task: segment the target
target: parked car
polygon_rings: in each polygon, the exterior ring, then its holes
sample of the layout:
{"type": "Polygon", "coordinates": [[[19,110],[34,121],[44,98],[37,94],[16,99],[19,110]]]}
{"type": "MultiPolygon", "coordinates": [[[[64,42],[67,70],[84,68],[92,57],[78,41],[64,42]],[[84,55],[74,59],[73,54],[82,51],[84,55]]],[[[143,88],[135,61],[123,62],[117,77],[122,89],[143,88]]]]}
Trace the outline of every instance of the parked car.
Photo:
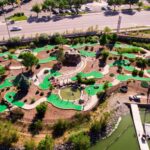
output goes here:
{"type": "Polygon", "coordinates": [[[65,13],[71,13],[71,10],[67,9],[66,8],[65,13]]]}
{"type": "Polygon", "coordinates": [[[64,12],[65,14],[65,10],[61,9],[59,9],[59,13],[63,14],[64,12]]]}
{"type": "Polygon", "coordinates": [[[55,9],[52,9],[52,13],[56,15],[60,14],[59,13],[59,10],[55,9]]]}
{"type": "Polygon", "coordinates": [[[14,26],[15,27],[11,27],[10,30],[11,31],[21,31],[22,29],[22,27],[14,26]]]}
{"type": "Polygon", "coordinates": [[[89,7],[85,7],[85,11],[91,11],[93,10],[89,7]]]}
{"type": "Polygon", "coordinates": [[[76,13],[76,9],[74,8],[72,8],[70,9],[72,13],[76,13]]]}
{"type": "Polygon", "coordinates": [[[138,102],[140,102],[142,96],[140,95],[131,95],[130,94],[129,99],[131,102],[132,100],[138,102]]]}

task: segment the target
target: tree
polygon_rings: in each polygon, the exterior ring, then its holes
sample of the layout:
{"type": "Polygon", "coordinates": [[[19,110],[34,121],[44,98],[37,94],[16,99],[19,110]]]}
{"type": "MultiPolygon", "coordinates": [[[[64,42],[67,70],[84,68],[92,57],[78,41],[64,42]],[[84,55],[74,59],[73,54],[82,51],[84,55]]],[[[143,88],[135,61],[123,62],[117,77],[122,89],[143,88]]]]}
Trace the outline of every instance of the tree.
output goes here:
{"type": "Polygon", "coordinates": [[[39,118],[43,118],[47,109],[47,104],[46,103],[42,103],[36,107],[37,115],[39,118]]]}
{"type": "Polygon", "coordinates": [[[125,0],[126,3],[130,5],[130,9],[131,9],[132,5],[138,3],[140,1],[138,0],[125,0]]]}
{"type": "Polygon", "coordinates": [[[106,46],[104,45],[108,44],[108,38],[107,34],[104,33],[100,38],[100,43],[102,46],[106,46]]]}
{"type": "Polygon", "coordinates": [[[139,11],[140,9],[141,11],[141,7],[144,5],[143,2],[138,2],[139,11]]]}
{"type": "Polygon", "coordinates": [[[4,67],[0,65],[0,78],[4,75],[5,75],[6,70],[5,67],[4,67]]]}
{"type": "Polygon", "coordinates": [[[38,16],[38,15],[41,11],[40,5],[38,4],[36,4],[32,6],[32,11],[36,13],[37,13],[37,18],[38,16]]]}
{"type": "Polygon", "coordinates": [[[17,132],[16,128],[14,128],[10,122],[8,122],[0,121],[0,145],[7,146],[7,147],[11,147],[12,144],[17,142],[19,137],[18,133],[17,132]]]}
{"type": "Polygon", "coordinates": [[[0,0],[0,7],[4,12],[4,7],[7,3],[7,0],[0,0]]]}
{"type": "Polygon", "coordinates": [[[37,150],[36,145],[34,141],[35,140],[29,140],[25,142],[24,146],[25,150],[37,150]]]}
{"type": "Polygon", "coordinates": [[[18,74],[20,75],[17,75],[15,79],[13,81],[13,85],[20,89],[21,91],[26,92],[28,91],[30,84],[28,78],[22,74],[18,74]]]}
{"type": "Polygon", "coordinates": [[[71,142],[72,143],[74,148],[72,149],[77,150],[87,150],[90,146],[90,137],[87,135],[83,133],[78,133],[80,134],[73,135],[69,138],[69,142],[71,142]]]}
{"type": "Polygon", "coordinates": [[[32,71],[32,67],[35,65],[37,65],[39,61],[38,58],[36,58],[33,54],[29,52],[26,52],[22,54],[18,57],[22,59],[22,64],[26,67],[30,67],[31,72],[32,71]]]}
{"type": "Polygon", "coordinates": [[[114,12],[116,10],[116,6],[119,6],[124,3],[124,0],[108,0],[107,3],[108,1],[108,5],[113,6],[114,6],[114,12]]]}
{"type": "Polygon", "coordinates": [[[109,81],[105,81],[104,85],[103,86],[104,91],[106,92],[109,87],[109,81]]]}
{"type": "Polygon", "coordinates": [[[38,145],[37,150],[53,150],[54,148],[54,142],[52,138],[52,137],[49,136],[49,135],[45,135],[47,136],[42,140],[40,141],[38,145]]]}
{"type": "Polygon", "coordinates": [[[13,7],[14,9],[14,5],[16,2],[16,0],[8,0],[8,4],[9,2],[13,7]]]}
{"type": "Polygon", "coordinates": [[[68,122],[64,120],[59,120],[54,124],[53,129],[53,136],[56,137],[62,136],[66,130],[68,126],[68,122]]]}
{"type": "Polygon", "coordinates": [[[62,48],[59,48],[58,52],[57,50],[57,60],[61,63],[63,63],[64,59],[65,59],[64,54],[64,50],[62,48]]]}

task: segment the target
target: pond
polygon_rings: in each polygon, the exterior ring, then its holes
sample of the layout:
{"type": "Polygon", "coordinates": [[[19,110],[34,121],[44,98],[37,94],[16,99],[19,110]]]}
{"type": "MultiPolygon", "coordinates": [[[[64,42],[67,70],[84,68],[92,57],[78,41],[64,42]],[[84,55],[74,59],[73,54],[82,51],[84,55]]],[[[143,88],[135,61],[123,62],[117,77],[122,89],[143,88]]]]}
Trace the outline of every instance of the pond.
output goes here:
{"type": "MultiPolygon", "coordinates": [[[[109,137],[103,140],[96,142],[98,143],[89,149],[90,150],[139,150],[138,140],[137,139],[136,134],[132,120],[132,118],[130,114],[124,116],[121,121],[118,127],[114,133],[109,137]]],[[[143,123],[145,122],[150,123],[150,111],[146,111],[146,113],[145,114],[145,109],[140,109],[141,118],[143,123]]],[[[150,148],[150,141],[148,141],[149,146],[150,148]]]]}

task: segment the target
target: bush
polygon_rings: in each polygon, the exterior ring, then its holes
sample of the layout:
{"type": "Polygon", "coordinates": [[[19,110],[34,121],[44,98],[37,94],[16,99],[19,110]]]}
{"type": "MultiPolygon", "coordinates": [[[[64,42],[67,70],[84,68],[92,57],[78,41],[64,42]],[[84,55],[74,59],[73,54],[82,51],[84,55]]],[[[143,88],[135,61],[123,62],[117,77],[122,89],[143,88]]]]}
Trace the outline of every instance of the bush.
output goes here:
{"type": "Polygon", "coordinates": [[[24,114],[24,113],[21,109],[17,108],[16,109],[10,112],[11,121],[14,122],[18,120],[23,118],[24,114]]]}
{"type": "Polygon", "coordinates": [[[110,77],[114,77],[115,75],[112,73],[110,73],[110,77]]]}
{"type": "Polygon", "coordinates": [[[64,120],[59,120],[54,124],[53,129],[53,134],[52,132],[53,136],[54,137],[58,137],[62,136],[67,129],[68,127],[68,122],[64,120]]]}
{"type": "Polygon", "coordinates": [[[66,44],[67,43],[67,39],[63,37],[63,36],[59,34],[56,34],[52,36],[50,40],[50,42],[53,44],[57,44],[55,45],[60,44],[66,44]]]}
{"type": "Polygon", "coordinates": [[[134,69],[132,72],[133,77],[134,76],[137,76],[138,72],[138,70],[134,69]]]}
{"type": "Polygon", "coordinates": [[[49,42],[49,38],[48,34],[44,33],[42,33],[41,35],[40,33],[39,39],[39,43],[46,44],[49,42]]]}
{"type": "Polygon", "coordinates": [[[143,77],[144,73],[145,72],[141,70],[140,72],[139,70],[139,76],[142,77],[143,77]]]}
{"type": "Polygon", "coordinates": [[[29,140],[25,142],[24,146],[25,150],[36,150],[36,145],[34,141],[35,140],[29,140]]]}
{"type": "Polygon", "coordinates": [[[0,49],[1,52],[5,52],[9,50],[8,49],[6,46],[1,46],[0,49]]]}
{"type": "Polygon", "coordinates": [[[49,73],[49,70],[44,70],[44,74],[45,74],[49,73]]]}
{"type": "Polygon", "coordinates": [[[36,47],[35,43],[34,42],[30,42],[29,46],[31,49],[36,47]]]}
{"type": "Polygon", "coordinates": [[[119,53],[137,53],[142,50],[139,49],[137,48],[116,48],[116,51],[119,53]]]}
{"type": "Polygon", "coordinates": [[[149,86],[148,82],[146,81],[141,81],[141,87],[146,88],[150,87],[149,86]]]}
{"type": "Polygon", "coordinates": [[[7,45],[8,43],[8,46],[12,47],[19,46],[21,42],[21,39],[18,37],[13,37],[9,39],[7,45]]]}
{"type": "Polygon", "coordinates": [[[87,150],[90,146],[90,137],[87,135],[83,133],[78,133],[80,134],[73,135],[69,138],[69,142],[71,142],[72,143],[74,148],[72,149],[77,150],[87,150]]]}
{"type": "Polygon", "coordinates": [[[47,104],[46,103],[42,103],[36,107],[37,115],[39,118],[43,118],[47,109],[47,104]]]}

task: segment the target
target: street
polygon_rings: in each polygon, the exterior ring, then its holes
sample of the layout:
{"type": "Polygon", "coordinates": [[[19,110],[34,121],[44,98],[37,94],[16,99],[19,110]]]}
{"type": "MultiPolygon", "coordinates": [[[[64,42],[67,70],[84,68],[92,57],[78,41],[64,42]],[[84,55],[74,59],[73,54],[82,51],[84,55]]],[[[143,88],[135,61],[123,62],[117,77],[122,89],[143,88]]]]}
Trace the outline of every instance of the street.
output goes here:
{"type": "MultiPolygon", "coordinates": [[[[135,27],[138,26],[148,26],[150,25],[150,21],[149,19],[150,15],[150,11],[140,11],[142,12],[137,12],[134,14],[129,14],[121,13],[117,15],[112,15],[101,13],[92,13],[77,17],[72,18],[70,17],[63,18],[57,21],[55,20],[51,20],[47,22],[41,22],[43,21],[29,23],[26,21],[21,22],[17,22],[13,25],[12,25],[8,27],[15,26],[19,26],[23,28],[22,31],[12,32],[11,33],[11,37],[16,36],[33,36],[38,33],[38,34],[43,33],[53,34],[52,33],[60,32],[62,33],[66,31],[72,31],[76,29],[81,30],[88,30],[86,29],[92,26],[95,27],[96,25],[100,28],[98,29],[102,29],[107,26],[113,29],[115,29],[117,26],[118,18],[120,14],[122,17],[121,28],[135,27]]],[[[6,25],[5,23],[1,23],[0,26],[0,39],[7,38],[8,38],[8,34],[7,30],[6,25]]]]}

